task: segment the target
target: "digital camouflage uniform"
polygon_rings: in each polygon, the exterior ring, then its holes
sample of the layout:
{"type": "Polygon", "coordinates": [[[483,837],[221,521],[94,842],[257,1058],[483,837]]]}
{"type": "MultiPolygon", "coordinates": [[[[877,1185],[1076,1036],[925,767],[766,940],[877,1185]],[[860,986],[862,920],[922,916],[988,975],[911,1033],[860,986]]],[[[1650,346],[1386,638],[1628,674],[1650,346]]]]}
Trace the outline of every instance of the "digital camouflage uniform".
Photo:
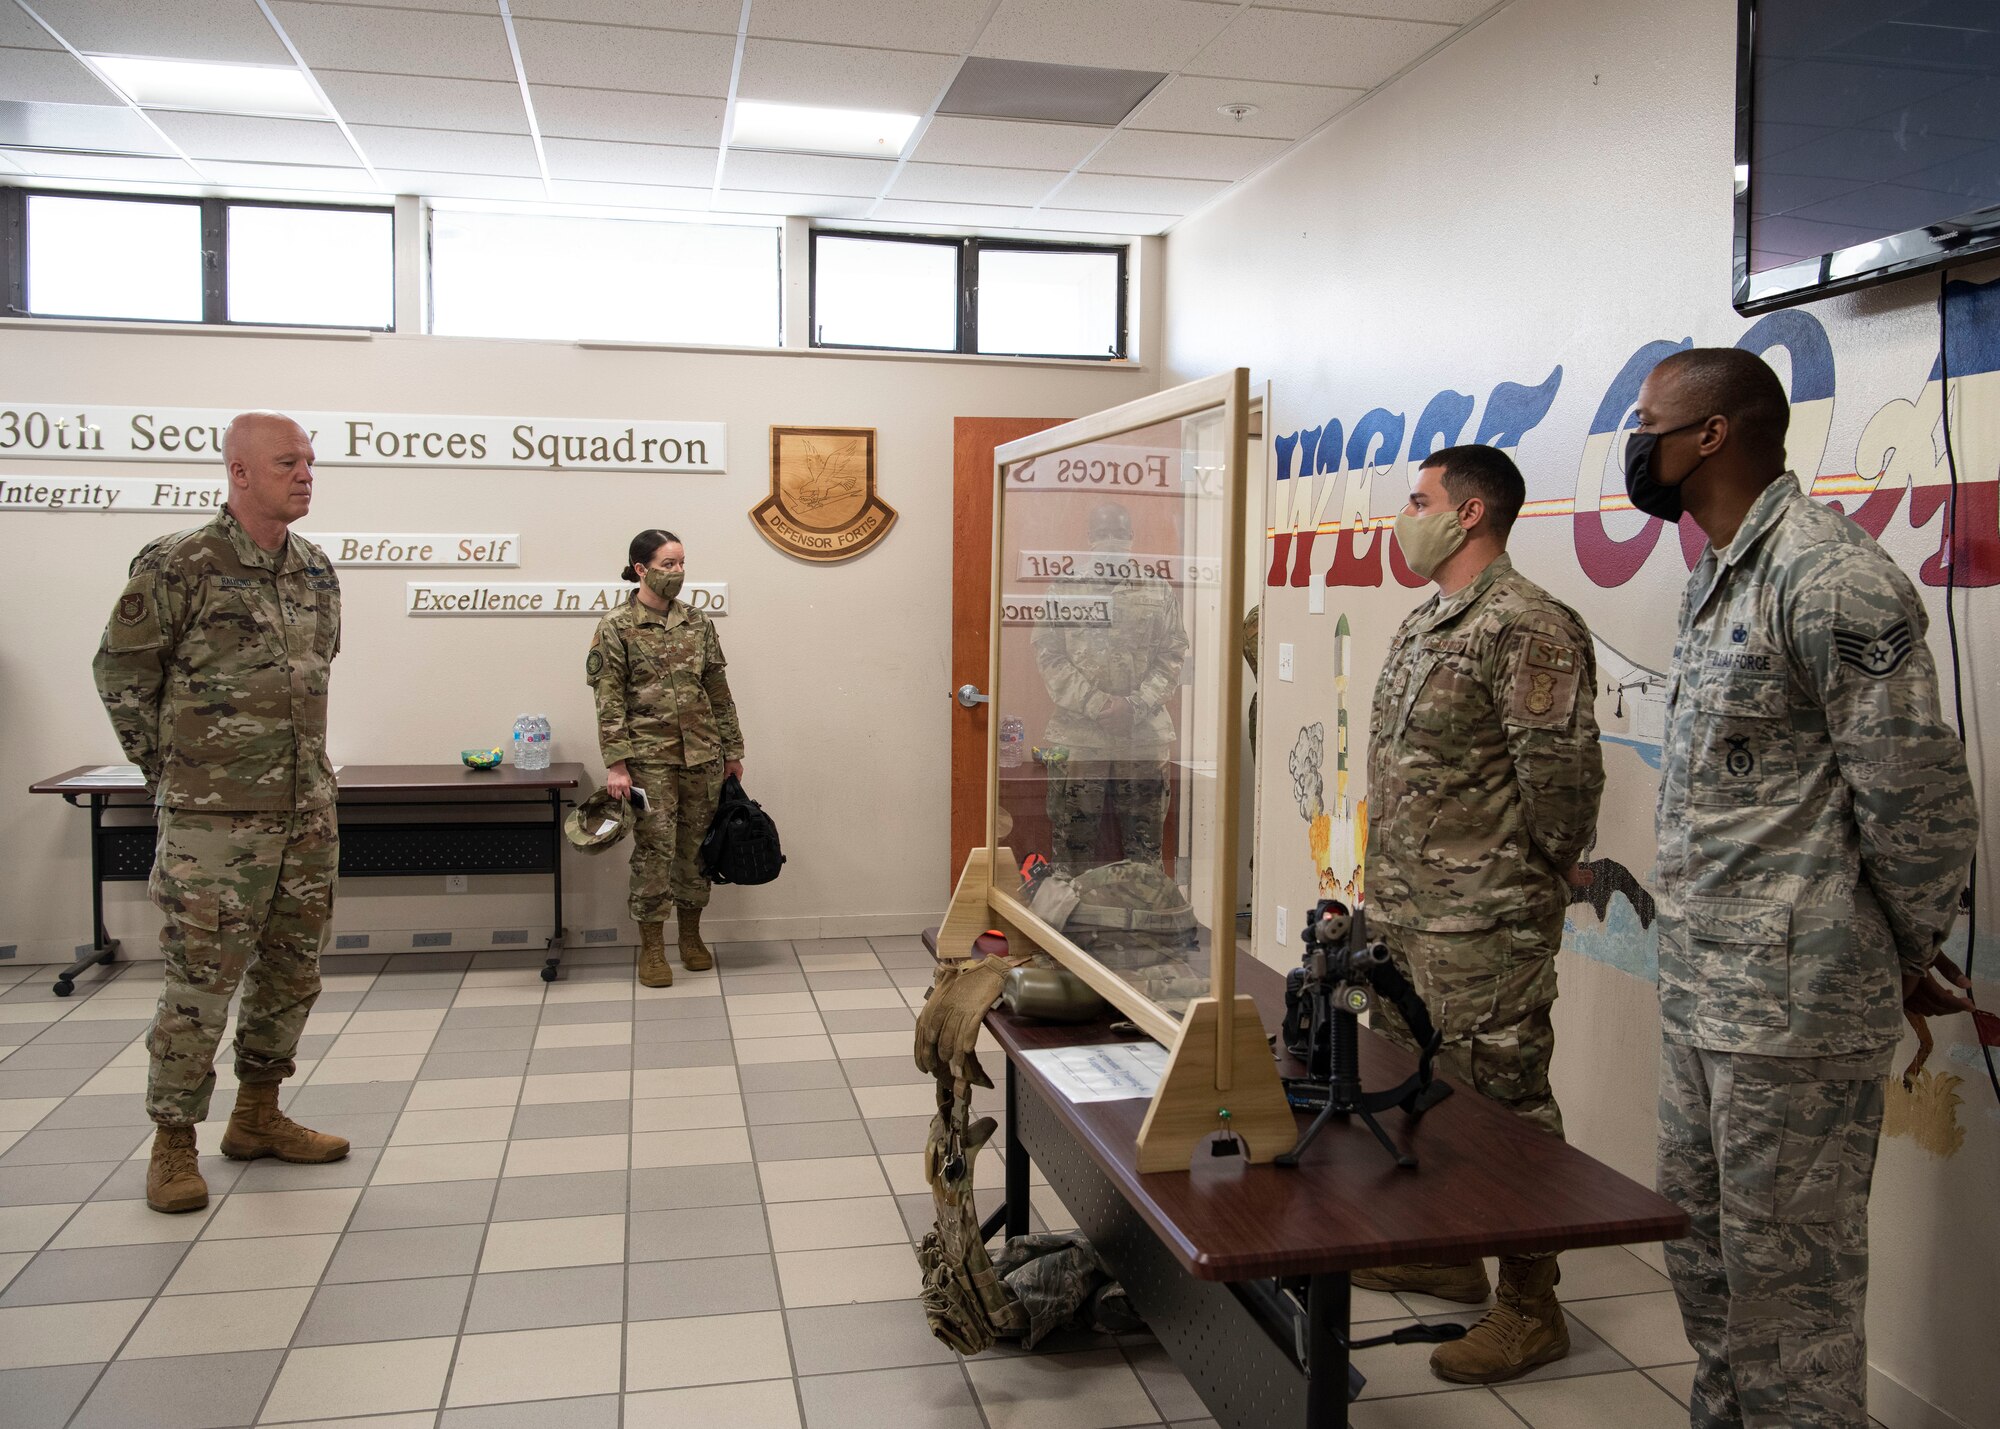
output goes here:
{"type": "Polygon", "coordinates": [[[1701,1429],[1866,1429],[1864,1311],[1867,1271],[1867,1203],[1884,1106],[1886,1072],[1901,1029],[1901,973],[1926,969],[1950,927],[1977,831],[1963,746],[1942,718],[1924,608],[1910,581],[1857,525],[1807,499],[1788,473],[1760,496],[1725,552],[1706,551],[1686,586],[1672,668],[1659,805],[1660,995],[1665,1038],[1660,1104],[1659,1187],[1693,1219],[1691,1236],[1665,1248],[1688,1338],[1698,1354],[1690,1421],[1701,1429]]]}
{"type": "Polygon", "coordinates": [[[1044,731],[1044,745],[1068,755],[1048,766],[1047,808],[1051,824],[1051,859],[1057,868],[1074,876],[1097,864],[1101,827],[1108,816],[1116,816],[1121,857],[1161,864],[1175,729],[1166,705],[1177,693],[1188,648],[1178,591],[1158,579],[1066,583],[1064,599],[1110,598],[1111,618],[1109,625],[1040,625],[1032,637],[1037,664],[1055,708],[1044,731]],[[1111,714],[1116,697],[1131,701],[1129,722],[1111,714]]]}
{"type": "Polygon", "coordinates": [[[678,599],[663,613],[633,599],[600,621],[586,657],[586,676],[594,691],[601,753],[607,766],[625,761],[634,785],[646,791],[647,811],[635,820],[629,907],[634,920],[643,925],[662,921],[674,906],[702,909],[710,899],[710,886],[698,871],[698,848],[713,818],[724,777],[724,761],[743,759],[744,744],[718,635],[710,619],[678,599]]]}
{"type": "MultiPolygon", "coordinates": [[[[1517,572],[1504,552],[1463,589],[1420,606],[1397,631],[1376,690],[1371,726],[1367,871],[1370,919],[1410,977],[1445,1040],[1439,1058],[1443,1072],[1557,1136],[1563,1125],[1548,1080],[1554,1042],[1550,1014],[1557,992],[1555,967],[1569,891],[1564,875],[1592,841],[1604,780],[1593,702],[1596,669],[1589,634],[1575,613],[1517,572]]],[[[1393,1009],[1379,1008],[1372,1025],[1409,1047],[1415,1045],[1393,1009]]]]}
{"type": "Polygon", "coordinates": [[[235,1043],[235,1071],[242,1084],[276,1083],[292,1075],[297,1041],[320,988],[319,955],[331,914],[339,858],[335,782],[324,748],[330,664],[340,646],[340,597],[337,577],[322,550],[295,533],[277,553],[261,550],[226,509],[207,525],[154,540],[136,557],[93,664],[97,687],[126,756],[143,770],[157,806],[158,845],[148,891],[163,913],[164,986],[149,1038],[148,1115],[161,1126],[191,1126],[205,1119],[214,1083],[213,1060],[236,986],[245,984],[235,1043]]]}

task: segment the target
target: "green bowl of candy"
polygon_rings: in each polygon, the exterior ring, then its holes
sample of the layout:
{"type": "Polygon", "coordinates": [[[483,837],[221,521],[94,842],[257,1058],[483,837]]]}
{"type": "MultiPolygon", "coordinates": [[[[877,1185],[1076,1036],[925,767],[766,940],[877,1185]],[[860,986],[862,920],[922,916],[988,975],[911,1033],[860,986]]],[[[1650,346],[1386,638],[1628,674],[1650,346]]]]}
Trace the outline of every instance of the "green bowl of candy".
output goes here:
{"type": "Polygon", "coordinates": [[[488,749],[467,749],[461,751],[461,760],[468,767],[477,770],[488,770],[498,767],[502,761],[502,751],[499,746],[488,749]]]}

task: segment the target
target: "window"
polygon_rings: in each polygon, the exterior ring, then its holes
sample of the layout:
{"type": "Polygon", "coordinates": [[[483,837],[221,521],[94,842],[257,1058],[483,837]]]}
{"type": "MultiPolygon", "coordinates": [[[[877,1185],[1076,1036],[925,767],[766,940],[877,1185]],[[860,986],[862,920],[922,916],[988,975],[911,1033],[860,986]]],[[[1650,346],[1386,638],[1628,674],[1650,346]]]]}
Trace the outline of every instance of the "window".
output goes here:
{"type": "Polygon", "coordinates": [[[829,230],[812,234],[812,346],[1109,359],[1126,356],[1125,248],[980,239],[849,233],[829,230]]]}
{"type": "Polygon", "coordinates": [[[779,229],[774,225],[731,225],[498,213],[478,209],[440,208],[430,214],[431,330],[436,334],[772,347],[780,341],[779,229]]]}
{"type": "Polygon", "coordinates": [[[393,213],[388,208],[242,202],[215,199],[83,195],[10,189],[0,193],[4,205],[10,311],[41,317],[388,329],[393,326],[393,213]]]}

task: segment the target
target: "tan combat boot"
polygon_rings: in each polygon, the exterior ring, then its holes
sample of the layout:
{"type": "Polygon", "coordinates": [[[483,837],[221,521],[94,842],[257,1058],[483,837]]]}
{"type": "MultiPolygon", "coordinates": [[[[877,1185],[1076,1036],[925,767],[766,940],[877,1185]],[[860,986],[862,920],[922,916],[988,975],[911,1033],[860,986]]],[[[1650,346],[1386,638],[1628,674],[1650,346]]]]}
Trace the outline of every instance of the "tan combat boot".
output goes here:
{"type": "Polygon", "coordinates": [[[665,987],[673,985],[673,972],[665,952],[663,923],[659,921],[639,923],[641,945],[638,962],[638,977],[641,984],[648,987],[665,987]]]}
{"type": "Polygon", "coordinates": [[[349,1141],[337,1136],[312,1131],[290,1119],[278,1107],[279,1083],[239,1084],[237,1100],[219,1146],[223,1154],[231,1159],[249,1160],[270,1156],[289,1163],[315,1164],[336,1161],[349,1154],[349,1141]]]}
{"type": "Polygon", "coordinates": [[[1431,1357],[1431,1368],[1438,1378],[1455,1383],[1488,1384],[1514,1379],[1534,1368],[1565,1357],[1570,1351],[1569,1332],[1553,1290],[1558,1278],[1558,1262],[1554,1255],[1538,1257],[1503,1257],[1496,1305],[1460,1340],[1439,1345],[1431,1357]]]}
{"type": "Polygon", "coordinates": [[[1492,1289],[1482,1260],[1464,1264],[1429,1264],[1419,1263],[1358,1270],[1351,1274],[1352,1286],[1382,1293],[1417,1293],[1468,1305],[1482,1305],[1491,1297],[1492,1289]]]}
{"type": "Polygon", "coordinates": [[[157,1127],[146,1178],[146,1199],[150,1208],[163,1213],[182,1213],[201,1209],[208,1204],[208,1189],[198,1167],[194,1127],[157,1127]]]}
{"type": "Polygon", "coordinates": [[[699,930],[702,909],[695,907],[677,905],[678,947],[682,963],[689,971],[706,971],[714,966],[712,953],[702,941],[699,930]]]}

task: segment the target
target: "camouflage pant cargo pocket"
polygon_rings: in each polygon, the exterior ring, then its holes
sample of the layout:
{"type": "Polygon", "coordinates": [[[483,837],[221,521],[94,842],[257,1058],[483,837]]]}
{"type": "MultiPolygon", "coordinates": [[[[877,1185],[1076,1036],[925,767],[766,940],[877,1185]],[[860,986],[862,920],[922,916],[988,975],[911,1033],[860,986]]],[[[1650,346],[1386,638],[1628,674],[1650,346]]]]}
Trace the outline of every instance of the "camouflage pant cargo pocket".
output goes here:
{"type": "Polygon", "coordinates": [[[646,789],[647,811],[635,819],[628,905],[632,917],[639,923],[663,922],[675,906],[706,907],[710,897],[710,884],[699,874],[698,859],[700,844],[714,818],[723,780],[723,760],[714,760],[694,766],[628,762],[634,785],[646,789]]]}

